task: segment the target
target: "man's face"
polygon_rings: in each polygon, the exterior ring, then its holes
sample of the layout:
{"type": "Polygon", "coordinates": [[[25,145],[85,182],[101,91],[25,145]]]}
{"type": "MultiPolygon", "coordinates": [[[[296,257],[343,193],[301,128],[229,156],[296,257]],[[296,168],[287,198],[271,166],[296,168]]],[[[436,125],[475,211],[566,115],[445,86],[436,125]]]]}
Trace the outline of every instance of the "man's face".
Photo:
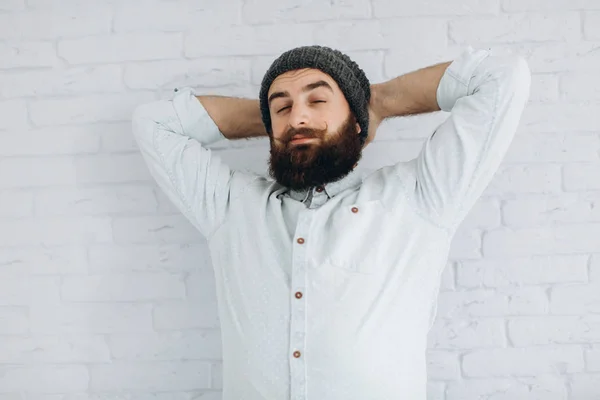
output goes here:
{"type": "Polygon", "coordinates": [[[328,75],[317,69],[301,69],[287,72],[277,77],[273,82],[268,93],[270,114],[272,123],[271,146],[269,164],[269,174],[281,184],[292,189],[300,190],[333,182],[342,178],[352,170],[360,159],[362,147],[359,138],[360,128],[349,108],[349,104],[336,82],[328,75]],[[299,140],[294,140],[295,136],[304,138],[299,140]]]}

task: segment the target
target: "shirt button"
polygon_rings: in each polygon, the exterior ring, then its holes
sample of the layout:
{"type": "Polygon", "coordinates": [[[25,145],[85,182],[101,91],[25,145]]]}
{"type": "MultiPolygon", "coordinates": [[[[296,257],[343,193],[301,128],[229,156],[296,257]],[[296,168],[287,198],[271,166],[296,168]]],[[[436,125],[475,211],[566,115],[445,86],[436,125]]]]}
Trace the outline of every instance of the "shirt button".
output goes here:
{"type": "Polygon", "coordinates": [[[306,241],[302,238],[298,238],[297,241],[299,244],[302,244],[306,241]]]}
{"type": "Polygon", "coordinates": [[[301,355],[302,354],[298,351],[295,351],[293,354],[293,355],[295,358],[299,358],[301,355]]]}
{"type": "Polygon", "coordinates": [[[296,292],[295,295],[296,298],[298,299],[302,298],[303,294],[300,292],[296,292]]]}
{"type": "Polygon", "coordinates": [[[178,92],[178,88],[174,88],[174,92],[178,92]]]}
{"type": "Polygon", "coordinates": [[[320,193],[321,192],[325,189],[321,186],[320,186],[316,188],[316,191],[320,193]]]}
{"type": "Polygon", "coordinates": [[[356,213],[360,210],[356,207],[354,207],[350,210],[354,213],[356,213]]]}

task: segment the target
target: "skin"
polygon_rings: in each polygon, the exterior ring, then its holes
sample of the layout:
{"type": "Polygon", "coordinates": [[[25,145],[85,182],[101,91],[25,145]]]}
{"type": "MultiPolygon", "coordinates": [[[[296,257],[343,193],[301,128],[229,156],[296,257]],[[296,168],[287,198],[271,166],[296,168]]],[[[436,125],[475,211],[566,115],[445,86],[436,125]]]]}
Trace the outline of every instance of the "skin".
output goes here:
{"type": "Polygon", "coordinates": [[[361,156],[362,147],[359,140],[360,127],[350,110],[349,104],[336,82],[324,72],[314,69],[299,69],[282,74],[273,81],[268,93],[270,111],[272,123],[272,132],[269,136],[271,145],[271,156],[269,161],[270,173],[279,183],[297,190],[325,184],[342,178],[355,168],[361,156]],[[295,135],[302,135],[309,139],[297,142],[292,141],[295,135]]]}

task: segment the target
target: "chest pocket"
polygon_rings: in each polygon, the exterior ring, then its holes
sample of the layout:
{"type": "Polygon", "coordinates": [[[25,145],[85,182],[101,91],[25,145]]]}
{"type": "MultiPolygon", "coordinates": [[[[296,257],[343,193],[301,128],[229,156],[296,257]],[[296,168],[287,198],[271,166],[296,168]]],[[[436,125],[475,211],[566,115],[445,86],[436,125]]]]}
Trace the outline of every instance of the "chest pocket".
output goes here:
{"type": "Polygon", "coordinates": [[[374,200],[361,203],[342,206],[331,214],[324,227],[326,245],[320,247],[322,252],[319,257],[323,262],[324,267],[362,274],[370,274],[376,272],[378,263],[381,256],[378,251],[379,236],[384,235],[387,211],[381,200],[374,200]]]}

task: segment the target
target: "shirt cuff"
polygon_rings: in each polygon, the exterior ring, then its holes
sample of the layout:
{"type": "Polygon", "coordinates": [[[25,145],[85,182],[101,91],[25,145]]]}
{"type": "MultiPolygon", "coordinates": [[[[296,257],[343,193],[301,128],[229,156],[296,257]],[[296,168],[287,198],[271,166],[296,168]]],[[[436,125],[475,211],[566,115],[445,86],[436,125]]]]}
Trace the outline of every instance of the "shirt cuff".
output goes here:
{"type": "Polygon", "coordinates": [[[472,94],[468,92],[470,88],[469,84],[477,68],[482,61],[490,55],[490,50],[482,49],[475,49],[468,45],[465,50],[448,66],[441,79],[436,92],[438,105],[441,110],[449,112],[459,98],[472,94]]]}
{"type": "Polygon", "coordinates": [[[183,134],[197,140],[204,145],[210,145],[226,138],[219,129],[200,102],[196,97],[196,92],[191,88],[187,87],[185,88],[177,89],[172,101],[174,109],[180,121],[183,132],[183,134]]]}

